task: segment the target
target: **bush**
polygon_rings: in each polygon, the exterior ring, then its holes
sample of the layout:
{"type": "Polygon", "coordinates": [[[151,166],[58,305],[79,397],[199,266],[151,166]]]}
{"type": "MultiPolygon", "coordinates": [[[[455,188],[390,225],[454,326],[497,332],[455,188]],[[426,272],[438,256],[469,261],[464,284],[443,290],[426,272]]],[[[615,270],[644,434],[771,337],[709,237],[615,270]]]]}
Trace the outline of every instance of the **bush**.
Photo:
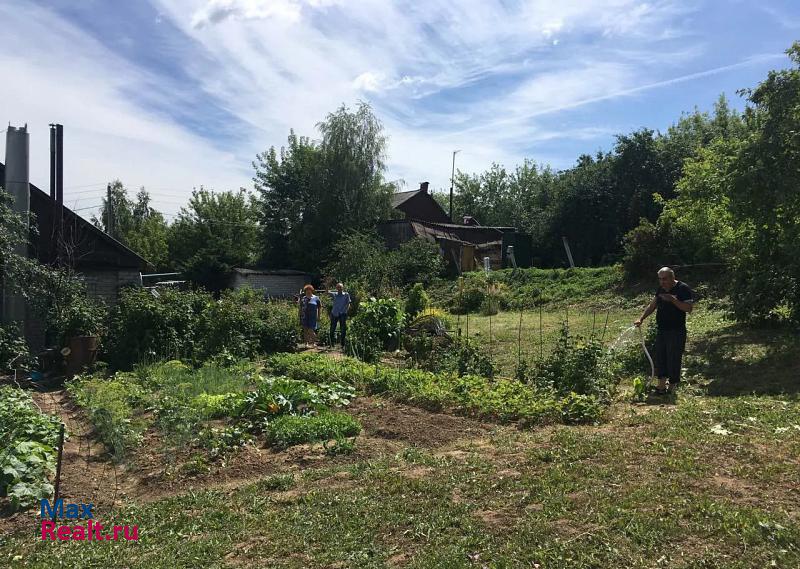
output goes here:
{"type": "Polygon", "coordinates": [[[430,283],[443,272],[444,264],[437,244],[421,238],[415,238],[402,244],[397,250],[391,251],[387,250],[381,239],[374,235],[351,232],[343,236],[333,245],[331,259],[323,272],[332,280],[344,281],[351,284],[355,282],[362,283],[371,294],[382,295],[395,288],[418,282],[424,284],[430,283]]]}
{"type": "Polygon", "coordinates": [[[325,441],[357,436],[361,431],[361,426],[359,422],[348,414],[339,412],[324,412],[317,415],[305,416],[295,416],[287,415],[279,417],[269,423],[267,430],[267,439],[269,443],[280,448],[306,443],[325,441]]]}
{"type": "Polygon", "coordinates": [[[573,392],[580,395],[592,395],[607,399],[614,381],[615,365],[609,353],[598,340],[583,341],[580,337],[571,337],[567,326],[563,325],[555,348],[551,353],[536,369],[534,373],[533,382],[540,387],[552,389],[558,394],[566,396],[573,392]]]}
{"type": "Polygon", "coordinates": [[[17,368],[26,367],[30,362],[31,356],[26,342],[19,332],[19,326],[15,323],[10,323],[6,324],[0,324],[0,372],[5,372],[17,368]]]}
{"type": "Polygon", "coordinates": [[[426,309],[429,305],[429,298],[421,283],[417,283],[408,291],[405,304],[405,312],[409,318],[414,318],[426,309]]]}
{"type": "Polygon", "coordinates": [[[438,338],[424,335],[409,339],[407,346],[412,357],[420,368],[437,373],[454,373],[460,376],[467,375],[476,375],[486,377],[493,377],[495,372],[494,365],[489,356],[482,351],[479,344],[473,340],[459,337],[453,338],[438,338]]]}
{"type": "Polygon", "coordinates": [[[444,269],[444,262],[437,244],[420,237],[416,237],[404,243],[395,251],[388,253],[390,258],[389,262],[390,276],[404,284],[417,282],[424,284],[428,284],[441,275],[444,269]]]}
{"type": "Polygon", "coordinates": [[[403,321],[403,314],[396,299],[372,299],[361,304],[358,314],[354,317],[348,330],[347,341],[347,352],[365,361],[376,361],[379,357],[382,350],[399,348],[399,339],[403,321]]]}
{"type": "Polygon", "coordinates": [[[251,358],[258,354],[264,354],[279,351],[293,351],[300,337],[299,325],[295,309],[288,303],[266,302],[260,292],[247,288],[237,290],[224,292],[219,301],[210,303],[200,316],[198,323],[198,339],[201,343],[196,357],[202,360],[223,353],[239,358],[251,358]]]}
{"type": "Polygon", "coordinates": [[[191,359],[195,350],[199,318],[212,301],[211,296],[203,292],[188,292],[169,289],[152,293],[148,290],[137,288],[127,288],[122,291],[119,301],[112,315],[104,358],[113,367],[120,369],[129,369],[141,361],[175,358],[191,359]]]}
{"type": "Polygon", "coordinates": [[[106,359],[116,369],[129,369],[137,363],[168,358],[180,358],[190,361],[203,361],[219,356],[228,361],[279,351],[292,351],[299,340],[299,326],[295,309],[289,303],[266,302],[260,292],[247,288],[223,293],[221,300],[215,301],[207,293],[167,290],[154,294],[142,289],[129,289],[124,291],[112,317],[106,359]]]}

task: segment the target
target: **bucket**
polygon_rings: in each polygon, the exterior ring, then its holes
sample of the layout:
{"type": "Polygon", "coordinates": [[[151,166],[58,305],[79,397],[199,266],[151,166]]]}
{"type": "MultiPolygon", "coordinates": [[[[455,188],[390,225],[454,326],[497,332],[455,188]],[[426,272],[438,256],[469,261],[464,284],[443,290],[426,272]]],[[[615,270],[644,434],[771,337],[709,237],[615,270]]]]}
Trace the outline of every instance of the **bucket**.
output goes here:
{"type": "Polygon", "coordinates": [[[66,373],[68,377],[72,377],[88,366],[95,362],[99,345],[99,336],[77,336],[69,338],[68,343],[69,353],[66,357],[66,373]]]}

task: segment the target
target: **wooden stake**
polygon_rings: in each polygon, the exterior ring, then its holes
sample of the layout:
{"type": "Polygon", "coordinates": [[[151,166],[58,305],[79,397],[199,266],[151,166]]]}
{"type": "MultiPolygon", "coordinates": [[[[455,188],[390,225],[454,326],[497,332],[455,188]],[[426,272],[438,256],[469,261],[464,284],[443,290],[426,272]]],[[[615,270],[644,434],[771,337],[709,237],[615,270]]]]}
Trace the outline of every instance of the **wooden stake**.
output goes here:
{"type": "MultiPolygon", "coordinates": [[[[59,434],[58,452],[57,459],[57,466],[54,490],[54,500],[53,502],[54,512],[57,511],[56,504],[58,502],[60,490],[60,479],[62,466],[63,450],[65,427],[63,423],[61,423],[59,434]]],[[[53,513],[53,521],[55,521],[57,514],[53,513]]]]}

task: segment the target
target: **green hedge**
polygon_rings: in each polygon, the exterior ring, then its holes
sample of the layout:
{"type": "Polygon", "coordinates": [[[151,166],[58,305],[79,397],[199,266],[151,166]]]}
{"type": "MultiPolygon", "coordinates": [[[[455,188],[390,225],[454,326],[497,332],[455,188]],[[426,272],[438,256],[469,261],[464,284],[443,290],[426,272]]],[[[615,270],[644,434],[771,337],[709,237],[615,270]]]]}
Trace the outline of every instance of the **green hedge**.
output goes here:
{"type": "Polygon", "coordinates": [[[249,289],[225,292],[218,301],[205,292],[169,290],[159,291],[157,295],[143,289],[127,289],[122,292],[118,305],[113,310],[103,357],[116,369],[130,369],[138,363],[174,359],[198,363],[216,356],[223,355],[233,359],[293,350],[299,339],[299,326],[296,309],[287,303],[265,302],[261,294],[249,289]]]}

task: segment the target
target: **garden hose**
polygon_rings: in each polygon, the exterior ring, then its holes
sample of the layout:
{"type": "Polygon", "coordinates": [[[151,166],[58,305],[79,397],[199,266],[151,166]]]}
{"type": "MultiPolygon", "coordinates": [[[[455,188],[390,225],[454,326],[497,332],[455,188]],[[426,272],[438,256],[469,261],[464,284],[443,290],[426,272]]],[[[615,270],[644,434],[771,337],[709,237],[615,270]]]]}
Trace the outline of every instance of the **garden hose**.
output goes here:
{"type": "Polygon", "coordinates": [[[651,383],[655,376],[655,369],[654,362],[647,348],[644,335],[641,326],[631,326],[631,327],[623,331],[611,347],[612,350],[615,350],[622,339],[626,337],[634,328],[638,328],[640,338],[640,342],[645,355],[651,367],[651,374],[650,379],[651,383]]]}
{"type": "Polygon", "coordinates": [[[645,354],[650,364],[651,368],[651,382],[655,377],[655,372],[654,363],[652,358],[646,346],[645,339],[644,335],[642,331],[641,326],[638,326],[639,333],[642,347],[645,354]]]}

